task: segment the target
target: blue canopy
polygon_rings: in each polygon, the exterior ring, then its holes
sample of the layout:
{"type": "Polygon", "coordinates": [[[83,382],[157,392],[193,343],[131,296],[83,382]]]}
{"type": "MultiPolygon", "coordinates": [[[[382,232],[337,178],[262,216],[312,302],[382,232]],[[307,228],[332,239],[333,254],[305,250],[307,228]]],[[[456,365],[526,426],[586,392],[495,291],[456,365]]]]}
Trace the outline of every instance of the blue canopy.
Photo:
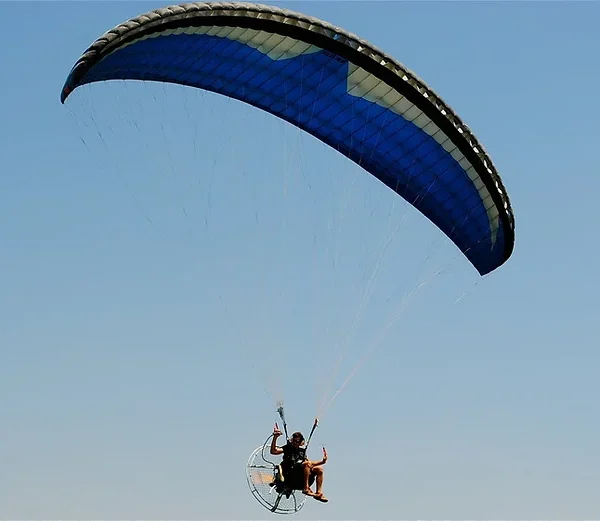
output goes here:
{"type": "Polygon", "coordinates": [[[245,3],[196,3],[158,9],[119,25],[94,42],[77,62],[68,76],[61,95],[62,103],[80,85],[109,80],[146,80],[175,83],[203,89],[237,99],[275,115],[304,130],[351,159],[418,209],[450,238],[482,275],[496,269],[510,257],[514,244],[514,220],[508,196],[490,159],[468,128],[434,92],[401,64],[358,37],[318,19],[276,7],[245,3]]]}

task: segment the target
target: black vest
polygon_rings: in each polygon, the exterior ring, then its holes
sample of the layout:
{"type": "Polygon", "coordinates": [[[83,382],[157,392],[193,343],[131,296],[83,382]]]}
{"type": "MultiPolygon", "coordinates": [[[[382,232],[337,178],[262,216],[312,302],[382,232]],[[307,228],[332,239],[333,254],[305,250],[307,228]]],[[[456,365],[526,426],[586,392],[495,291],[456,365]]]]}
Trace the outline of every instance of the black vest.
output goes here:
{"type": "Polygon", "coordinates": [[[307,458],[306,455],[306,448],[302,447],[295,448],[289,441],[283,448],[282,466],[287,467],[291,467],[302,464],[307,458]]]}

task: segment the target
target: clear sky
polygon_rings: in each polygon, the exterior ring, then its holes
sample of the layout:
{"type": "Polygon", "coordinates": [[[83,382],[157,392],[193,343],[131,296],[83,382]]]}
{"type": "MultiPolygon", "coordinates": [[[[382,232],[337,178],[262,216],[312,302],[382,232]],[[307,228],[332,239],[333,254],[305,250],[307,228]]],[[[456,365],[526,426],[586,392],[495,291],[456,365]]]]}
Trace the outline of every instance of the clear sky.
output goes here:
{"type": "Polygon", "coordinates": [[[2,2],[0,48],[2,110],[0,120],[0,519],[273,519],[251,496],[245,482],[244,467],[249,454],[268,436],[277,417],[273,400],[283,392],[290,429],[309,430],[340,349],[346,354],[327,397],[343,389],[323,414],[309,453],[317,459],[324,444],[330,453],[324,476],[328,505],[309,500],[298,519],[587,519],[600,516],[599,316],[598,171],[600,4],[592,2],[292,2],[279,4],[345,27],[398,58],[442,96],[474,131],[494,160],[510,194],[516,218],[516,247],[508,263],[482,280],[437,230],[349,161],[289,125],[231,100],[173,87],[113,84],[82,88],[62,107],[58,95],[73,62],[96,37],[124,20],[164,4],[144,2],[2,2]],[[345,387],[343,382],[363,355],[370,355],[345,387]]]}

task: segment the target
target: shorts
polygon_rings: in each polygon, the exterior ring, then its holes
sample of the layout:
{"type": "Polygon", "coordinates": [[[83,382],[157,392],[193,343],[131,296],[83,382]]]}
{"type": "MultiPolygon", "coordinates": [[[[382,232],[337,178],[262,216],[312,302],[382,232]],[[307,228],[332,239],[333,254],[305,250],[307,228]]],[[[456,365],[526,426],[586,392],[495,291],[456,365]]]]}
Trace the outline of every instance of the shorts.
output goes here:
{"type": "MultiPolygon", "coordinates": [[[[284,483],[292,489],[301,490],[304,488],[304,471],[302,465],[298,465],[290,468],[282,467],[283,474],[284,478],[284,483]]],[[[315,476],[313,472],[309,477],[309,486],[312,486],[315,480],[315,476]]]]}

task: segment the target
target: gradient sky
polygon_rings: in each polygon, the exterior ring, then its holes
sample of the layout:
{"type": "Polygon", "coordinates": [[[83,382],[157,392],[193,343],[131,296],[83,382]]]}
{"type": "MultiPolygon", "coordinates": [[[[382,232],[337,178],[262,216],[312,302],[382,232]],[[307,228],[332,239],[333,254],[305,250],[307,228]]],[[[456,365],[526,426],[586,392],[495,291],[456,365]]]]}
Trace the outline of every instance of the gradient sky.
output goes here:
{"type": "Polygon", "coordinates": [[[124,20],[164,4],[144,2],[2,2],[0,44],[2,115],[0,119],[0,378],[0,519],[275,519],[252,498],[245,483],[244,466],[250,453],[268,436],[276,419],[274,400],[283,391],[290,430],[309,430],[341,344],[347,354],[328,396],[338,389],[364,354],[370,356],[323,415],[309,452],[316,459],[323,444],[329,450],[324,489],[331,501],[326,505],[310,500],[297,519],[588,519],[600,516],[599,316],[598,174],[597,163],[600,75],[598,71],[600,4],[591,2],[291,2],[277,4],[322,18],[358,34],[399,59],[438,92],[475,132],[496,164],[510,194],[516,218],[516,247],[508,263],[482,280],[437,230],[343,157],[284,123],[231,100],[173,87],[113,84],[82,88],[62,107],[58,95],[73,62],[96,37],[124,20]],[[373,266],[379,275],[370,287],[373,266]]]}

